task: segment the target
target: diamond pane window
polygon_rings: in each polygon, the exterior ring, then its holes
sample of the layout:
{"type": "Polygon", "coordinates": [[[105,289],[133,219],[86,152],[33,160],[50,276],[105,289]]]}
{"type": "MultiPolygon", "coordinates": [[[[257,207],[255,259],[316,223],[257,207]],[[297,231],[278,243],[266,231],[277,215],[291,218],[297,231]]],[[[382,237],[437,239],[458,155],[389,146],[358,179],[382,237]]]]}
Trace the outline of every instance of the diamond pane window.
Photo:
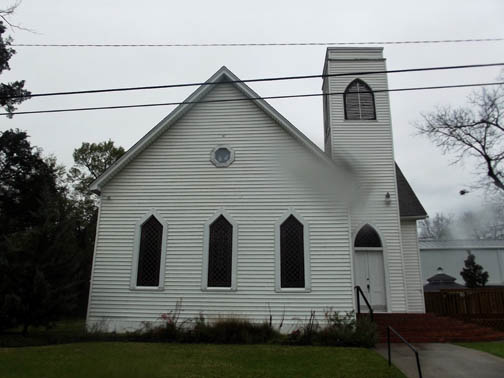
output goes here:
{"type": "Polygon", "coordinates": [[[208,279],[208,287],[231,287],[232,265],[233,230],[233,227],[229,221],[221,214],[210,226],[209,239],[208,279]]]}
{"type": "Polygon", "coordinates": [[[145,286],[154,287],[159,285],[161,254],[163,230],[162,225],[153,215],[142,224],[141,229],[140,246],[138,262],[137,286],[145,286]]]}
{"type": "Polygon", "coordinates": [[[367,224],[361,228],[357,235],[355,240],[355,244],[354,244],[356,248],[381,248],[382,246],[381,240],[378,234],[374,228],[368,224],[367,224]]]}
{"type": "Polygon", "coordinates": [[[350,120],[376,120],[375,108],[374,95],[370,87],[361,80],[357,79],[347,86],[344,95],[345,119],[350,120]]]}
{"type": "Polygon", "coordinates": [[[280,238],[281,280],[281,288],[305,288],[304,246],[304,225],[291,214],[280,226],[280,238]]]}

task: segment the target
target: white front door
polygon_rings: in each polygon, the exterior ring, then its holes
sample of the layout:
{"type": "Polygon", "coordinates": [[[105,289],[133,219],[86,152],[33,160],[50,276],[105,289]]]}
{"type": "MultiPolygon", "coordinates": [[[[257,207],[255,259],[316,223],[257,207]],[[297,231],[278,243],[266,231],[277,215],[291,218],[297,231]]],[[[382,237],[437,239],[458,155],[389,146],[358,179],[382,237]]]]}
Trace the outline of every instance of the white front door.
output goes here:
{"type": "MultiPolygon", "coordinates": [[[[360,250],[355,252],[355,284],[360,286],[374,310],[382,311],[386,311],[385,275],[384,270],[383,254],[382,251],[364,251],[360,250]]],[[[366,306],[361,299],[361,309],[365,310],[366,306]]]]}

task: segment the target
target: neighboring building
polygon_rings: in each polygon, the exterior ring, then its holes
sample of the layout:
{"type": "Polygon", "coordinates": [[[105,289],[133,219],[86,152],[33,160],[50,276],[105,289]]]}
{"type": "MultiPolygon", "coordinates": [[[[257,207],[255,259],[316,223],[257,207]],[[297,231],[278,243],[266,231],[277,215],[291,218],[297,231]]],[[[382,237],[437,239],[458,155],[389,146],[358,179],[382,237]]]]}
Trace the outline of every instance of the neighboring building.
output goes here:
{"type": "Polygon", "coordinates": [[[285,330],[307,317],[313,309],[319,318],[329,309],[345,312],[355,311],[355,285],[362,286],[375,310],[391,312],[424,312],[416,221],[425,218],[425,211],[394,161],[392,131],[387,80],[386,69],[381,48],[328,48],[325,62],[323,90],[324,102],[325,153],[225,67],[219,70],[203,85],[156,126],[91,185],[101,197],[87,320],[88,325],[119,331],[140,328],[143,322],[159,320],[160,314],[174,310],[177,301],[181,301],[181,320],[195,318],[201,313],[209,319],[225,316],[238,316],[261,322],[271,315],[276,324],[284,317],[285,330]],[[366,71],[375,72],[368,75],[332,75],[366,71]],[[345,96],[328,94],[344,92],[345,96]]]}
{"type": "Polygon", "coordinates": [[[476,263],[482,266],[484,270],[489,272],[489,279],[487,285],[504,285],[504,240],[465,240],[427,241],[421,240],[420,245],[422,272],[422,276],[425,280],[435,274],[438,267],[442,267],[447,274],[456,278],[456,283],[464,285],[464,281],[460,274],[464,266],[464,261],[466,260],[469,253],[475,255],[476,263]]]}
{"type": "Polygon", "coordinates": [[[445,274],[442,267],[439,267],[435,275],[427,279],[428,283],[423,287],[424,293],[429,292],[438,292],[443,289],[465,289],[465,286],[455,283],[456,280],[457,279],[449,275],[445,274]]]}

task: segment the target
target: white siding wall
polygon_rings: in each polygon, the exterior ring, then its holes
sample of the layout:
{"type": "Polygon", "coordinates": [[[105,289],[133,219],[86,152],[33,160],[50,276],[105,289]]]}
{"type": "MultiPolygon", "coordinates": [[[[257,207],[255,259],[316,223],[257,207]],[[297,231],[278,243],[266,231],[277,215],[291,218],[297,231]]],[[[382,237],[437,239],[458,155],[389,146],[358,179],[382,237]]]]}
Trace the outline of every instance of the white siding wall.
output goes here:
{"type": "MultiPolygon", "coordinates": [[[[278,323],[285,308],[285,322],[288,326],[308,317],[311,309],[316,310],[320,320],[324,310],[330,307],[340,311],[353,311],[353,298],[348,215],[344,207],[327,201],[288,167],[282,166],[285,157],[280,151],[288,153],[290,162],[315,160],[315,156],[288,134],[250,101],[226,103],[198,104],[122,170],[103,189],[87,326],[96,325],[118,331],[139,327],[141,321],[156,321],[162,313],[173,310],[177,299],[182,299],[182,319],[195,318],[201,313],[208,317],[236,315],[260,321],[268,318],[270,305],[274,321],[278,323]],[[295,209],[308,223],[310,235],[311,292],[275,292],[275,223],[290,209],[295,209]],[[228,292],[202,291],[201,287],[204,223],[220,209],[225,209],[238,224],[238,255],[237,290],[228,292]],[[149,209],[154,209],[168,222],[164,291],[142,291],[130,289],[135,224],[149,209]],[[210,161],[210,152],[218,144],[230,145],[235,151],[235,161],[229,168],[215,168],[210,161]]],[[[236,98],[244,96],[230,84],[216,86],[206,99],[236,98]]]]}
{"type": "MultiPolygon", "coordinates": [[[[401,241],[401,236],[393,148],[389,98],[387,93],[375,93],[376,120],[367,121],[353,120],[345,120],[343,100],[343,96],[339,95],[330,96],[331,149],[333,160],[346,159],[356,170],[361,183],[361,197],[355,202],[360,204],[352,209],[352,231],[354,235],[364,223],[369,223],[376,227],[383,239],[385,270],[386,270],[388,311],[399,312],[406,311],[407,305],[401,241]],[[391,202],[387,204],[384,197],[388,191],[391,196],[391,202]]],[[[357,49],[351,48],[330,48],[327,53],[325,71],[329,74],[370,71],[386,70],[381,48],[357,49]]],[[[335,76],[326,79],[326,90],[330,93],[342,93],[357,76],[335,76]]],[[[375,90],[388,88],[386,74],[372,74],[359,77],[375,90]]]]}
{"type": "Polygon", "coordinates": [[[404,261],[404,270],[407,290],[408,312],[425,312],[425,305],[423,293],[423,286],[421,272],[420,256],[417,231],[417,225],[415,220],[401,221],[402,242],[404,261]]]}

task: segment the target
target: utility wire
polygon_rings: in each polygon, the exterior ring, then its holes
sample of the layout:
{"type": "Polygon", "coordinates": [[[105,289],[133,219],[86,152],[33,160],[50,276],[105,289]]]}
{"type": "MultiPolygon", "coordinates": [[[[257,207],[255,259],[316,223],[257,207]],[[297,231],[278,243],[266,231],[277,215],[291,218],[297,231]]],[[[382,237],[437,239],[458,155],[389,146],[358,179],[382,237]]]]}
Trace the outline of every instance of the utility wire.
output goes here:
{"type": "MultiPolygon", "coordinates": [[[[248,101],[274,99],[299,98],[340,95],[344,95],[345,92],[333,92],[331,93],[314,93],[306,94],[286,95],[249,97],[236,99],[220,99],[212,100],[190,101],[178,102],[123,105],[96,107],[71,108],[43,110],[27,111],[8,113],[0,113],[0,116],[3,115],[7,116],[14,115],[51,113],[74,112],[79,111],[102,110],[122,109],[179,105],[190,104],[219,103],[229,102],[248,101]]],[[[445,89],[457,88],[504,85],[504,82],[489,82],[485,83],[462,84],[454,85],[447,85],[420,87],[397,88],[389,89],[366,91],[360,91],[359,93],[373,93],[396,92],[445,89]]],[[[356,93],[358,92],[346,92],[347,93],[356,93]]]]}
{"type": "Polygon", "coordinates": [[[393,45],[416,44],[430,44],[453,43],[480,42],[491,42],[504,41],[504,38],[475,38],[473,39],[454,39],[432,40],[417,40],[395,41],[377,41],[355,42],[302,42],[270,43],[179,43],[157,44],[82,44],[78,43],[68,44],[50,44],[24,43],[11,44],[15,47],[250,47],[273,46],[332,46],[371,45],[393,45]]]}
{"type": "Polygon", "coordinates": [[[499,66],[504,66],[504,62],[500,63],[475,64],[469,65],[445,66],[430,67],[390,70],[354,72],[331,74],[322,74],[278,77],[261,78],[241,80],[231,80],[215,82],[202,82],[162,85],[133,87],[129,87],[72,91],[39,93],[24,95],[0,96],[0,99],[8,99],[28,97],[28,98],[41,97],[86,94],[91,94],[111,92],[117,92],[160,89],[212,85],[216,85],[230,83],[241,83],[260,82],[275,81],[296,80],[320,78],[347,76],[359,76],[375,74],[401,73],[427,71],[463,69],[499,66]]]}

